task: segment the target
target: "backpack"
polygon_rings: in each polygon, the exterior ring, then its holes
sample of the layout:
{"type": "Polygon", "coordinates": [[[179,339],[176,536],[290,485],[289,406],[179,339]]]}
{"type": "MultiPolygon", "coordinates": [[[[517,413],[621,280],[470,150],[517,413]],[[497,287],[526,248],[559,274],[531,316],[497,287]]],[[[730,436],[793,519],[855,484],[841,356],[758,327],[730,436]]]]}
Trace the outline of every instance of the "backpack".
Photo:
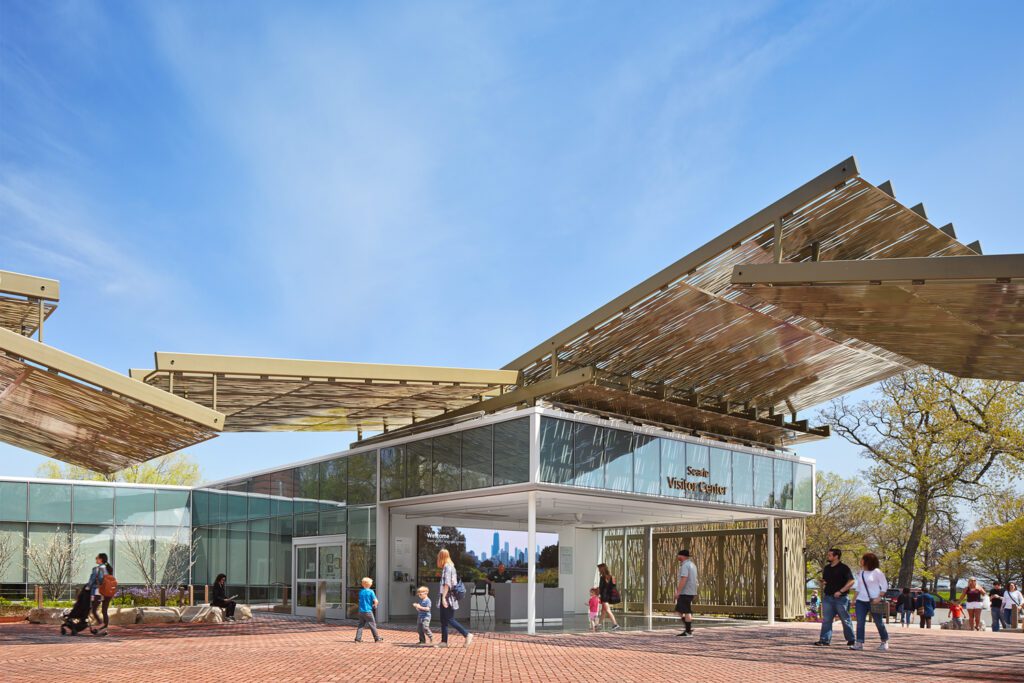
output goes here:
{"type": "Polygon", "coordinates": [[[467,592],[463,583],[460,579],[452,589],[452,593],[456,600],[463,600],[466,596],[467,592]]]}
{"type": "Polygon", "coordinates": [[[111,574],[104,575],[104,577],[97,590],[100,595],[105,598],[113,598],[116,594],[118,583],[115,577],[111,574]]]}

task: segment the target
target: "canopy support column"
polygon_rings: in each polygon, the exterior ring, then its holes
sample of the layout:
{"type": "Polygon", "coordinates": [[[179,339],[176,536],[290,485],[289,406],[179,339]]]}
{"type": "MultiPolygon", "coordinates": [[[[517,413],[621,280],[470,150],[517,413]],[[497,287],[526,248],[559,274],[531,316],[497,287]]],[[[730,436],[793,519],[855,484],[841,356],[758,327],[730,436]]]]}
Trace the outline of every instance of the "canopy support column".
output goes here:
{"type": "Polygon", "coordinates": [[[536,634],[536,556],[535,552],[536,540],[536,491],[528,491],[528,529],[527,554],[528,560],[527,633],[531,635],[536,634]]]}
{"type": "Polygon", "coordinates": [[[653,537],[653,526],[647,526],[645,530],[645,550],[646,554],[645,573],[644,610],[646,629],[653,630],[653,595],[655,587],[653,577],[654,554],[653,537]]]}
{"type": "Polygon", "coordinates": [[[767,614],[767,623],[773,626],[775,619],[775,554],[774,531],[774,517],[767,517],[767,581],[766,592],[767,614]]]}

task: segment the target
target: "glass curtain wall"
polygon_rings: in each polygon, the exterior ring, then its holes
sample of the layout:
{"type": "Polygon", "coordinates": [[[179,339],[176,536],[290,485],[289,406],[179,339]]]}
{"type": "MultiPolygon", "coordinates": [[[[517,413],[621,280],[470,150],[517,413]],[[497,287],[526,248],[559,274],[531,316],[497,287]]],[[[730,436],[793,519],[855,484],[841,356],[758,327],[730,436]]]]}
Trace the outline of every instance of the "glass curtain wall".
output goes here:
{"type": "Polygon", "coordinates": [[[68,598],[88,579],[97,554],[106,553],[114,567],[121,586],[126,590],[145,585],[146,578],[159,583],[164,578],[157,564],[174,543],[187,545],[191,526],[191,492],[186,489],[64,482],[1,481],[0,486],[0,535],[6,537],[15,551],[0,575],[0,596],[10,599],[21,599],[31,596],[33,586],[40,578],[28,549],[34,546],[37,552],[45,552],[48,542],[71,533],[79,547],[68,598]]]}
{"type": "Polygon", "coordinates": [[[619,491],[738,505],[813,512],[813,467],[787,458],[755,454],[719,446],[654,436],[587,423],[542,416],[540,430],[540,468],[542,481],[593,489],[619,491]]]}

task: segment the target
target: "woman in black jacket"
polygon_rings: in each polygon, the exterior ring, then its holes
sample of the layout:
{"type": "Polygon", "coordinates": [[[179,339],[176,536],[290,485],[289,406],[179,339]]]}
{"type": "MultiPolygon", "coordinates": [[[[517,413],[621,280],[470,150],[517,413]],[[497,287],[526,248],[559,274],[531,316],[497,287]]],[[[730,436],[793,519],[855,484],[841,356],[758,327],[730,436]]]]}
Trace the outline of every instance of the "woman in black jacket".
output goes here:
{"type": "Polygon", "coordinates": [[[212,590],[212,598],[209,605],[224,609],[226,621],[235,622],[234,614],[236,606],[236,601],[226,599],[226,575],[222,573],[216,577],[212,590]]]}
{"type": "Polygon", "coordinates": [[[901,615],[901,627],[910,627],[915,603],[914,597],[908,587],[904,587],[901,594],[897,599],[897,608],[901,615]]]}

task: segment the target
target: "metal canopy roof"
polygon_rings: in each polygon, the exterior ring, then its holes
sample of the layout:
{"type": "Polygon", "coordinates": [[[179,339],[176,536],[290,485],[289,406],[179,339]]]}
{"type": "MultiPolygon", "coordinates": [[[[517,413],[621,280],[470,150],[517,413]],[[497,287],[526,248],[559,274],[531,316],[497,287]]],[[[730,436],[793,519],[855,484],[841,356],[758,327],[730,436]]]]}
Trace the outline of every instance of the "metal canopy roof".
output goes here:
{"type": "Polygon", "coordinates": [[[0,327],[25,336],[31,336],[41,331],[43,323],[56,309],[56,303],[59,299],[59,281],[6,271],[0,271],[0,327]]]}
{"type": "Polygon", "coordinates": [[[1024,381],[1024,255],[1013,255],[886,259],[871,261],[839,261],[747,265],[735,267],[732,282],[746,287],[747,293],[766,303],[941,370],[963,377],[1024,381]]]}
{"type": "Polygon", "coordinates": [[[151,385],[223,412],[226,416],[224,431],[246,432],[263,431],[341,431],[388,430],[439,415],[499,394],[518,380],[517,371],[429,367],[202,355],[157,352],[155,370],[132,370],[131,375],[151,385]]]}
{"type": "MultiPolygon", "coordinates": [[[[910,209],[895,200],[886,184],[879,188],[860,177],[855,159],[851,157],[512,361],[504,367],[521,371],[526,388],[570,370],[588,367],[614,376],[621,389],[603,388],[603,400],[625,414],[645,419],[671,412],[668,406],[656,406],[635,396],[657,396],[662,401],[690,404],[692,415],[676,414],[677,425],[734,434],[738,420],[749,421],[744,431],[774,441],[783,435],[762,429],[756,422],[804,409],[916,366],[912,359],[835,330],[756,298],[730,282],[734,265],[810,259],[835,260],[972,255],[976,252],[927,220],[921,207],[910,209]]],[[[557,397],[581,405],[593,400],[593,390],[574,389],[557,397]]],[[[795,428],[807,425],[794,419],[795,428]]]]}
{"type": "Polygon", "coordinates": [[[212,438],[223,424],[223,415],[5,329],[0,329],[0,439],[23,448],[107,474],[212,438]]]}

